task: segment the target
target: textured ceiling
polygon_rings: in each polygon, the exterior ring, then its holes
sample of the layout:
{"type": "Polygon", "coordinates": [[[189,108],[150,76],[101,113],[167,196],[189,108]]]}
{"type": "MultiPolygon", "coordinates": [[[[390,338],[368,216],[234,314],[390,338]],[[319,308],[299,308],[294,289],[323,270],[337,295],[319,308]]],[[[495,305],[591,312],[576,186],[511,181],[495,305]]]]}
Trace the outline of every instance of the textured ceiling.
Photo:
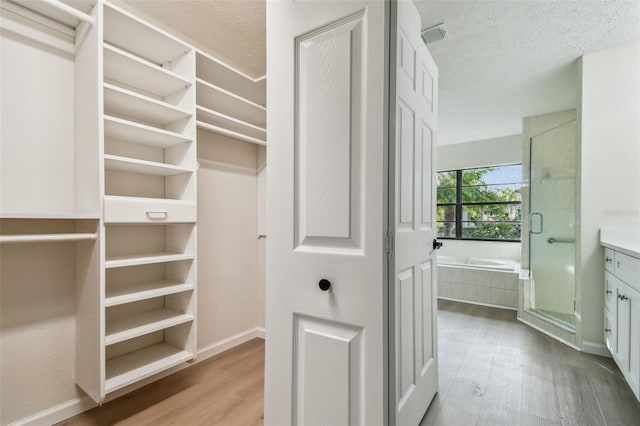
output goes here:
{"type": "MultiPolygon", "coordinates": [[[[509,0],[505,1],[469,0],[416,0],[424,28],[444,21],[449,31],[448,39],[428,46],[440,70],[440,89],[439,144],[447,144],[471,141],[520,133],[523,117],[576,107],[577,96],[576,59],[586,53],[640,39],[640,0],[509,0]]],[[[194,44],[254,77],[264,76],[266,66],[265,27],[265,0],[122,0],[153,19],[182,33],[194,44]]]]}
{"type": "Polygon", "coordinates": [[[176,30],[188,38],[193,44],[253,77],[262,77],[266,71],[266,52],[265,39],[266,29],[264,0],[120,0],[138,10],[148,17],[176,30]]]}
{"type": "Polygon", "coordinates": [[[538,0],[518,1],[416,1],[424,28],[444,22],[449,32],[448,39],[428,46],[439,68],[439,125],[440,131],[439,144],[458,143],[520,133],[522,117],[572,108],[577,105],[577,92],[576,59],[586,53],[640,39],[640,1],[542,1],[538,0]]]}

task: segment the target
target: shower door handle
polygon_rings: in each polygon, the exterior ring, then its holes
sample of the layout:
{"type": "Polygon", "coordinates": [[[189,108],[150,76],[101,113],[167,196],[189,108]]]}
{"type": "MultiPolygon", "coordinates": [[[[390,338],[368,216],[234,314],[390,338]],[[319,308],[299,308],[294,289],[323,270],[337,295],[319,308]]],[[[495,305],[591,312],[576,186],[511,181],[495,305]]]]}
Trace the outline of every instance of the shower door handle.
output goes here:
{"type": "Polygon", "coordinates": [[[542,234],[544,229],[544,224],[543,217],[542,213],[537,212],[533,212],[529,214],[529,232],[532,234],[542,234]],[[539,216],[540,220],[540,229],[537,233],[532,230],[533,226],[533,217],[535,216],[539,216]]]}

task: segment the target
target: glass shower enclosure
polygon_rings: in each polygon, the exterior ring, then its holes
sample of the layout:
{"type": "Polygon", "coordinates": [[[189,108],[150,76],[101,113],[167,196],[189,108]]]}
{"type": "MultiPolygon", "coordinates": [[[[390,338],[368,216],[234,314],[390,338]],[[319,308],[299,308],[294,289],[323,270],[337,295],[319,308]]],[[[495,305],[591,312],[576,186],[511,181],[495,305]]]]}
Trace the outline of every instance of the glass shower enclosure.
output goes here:
{"type": "Polygon", "coordinates": [[[575,312],[576,206],[576,121],[573,120],[531,138],[530,148],[529,225],[529,264],[531,293],[530,297],[531,309],[540,316],[570,330],[575,330],[575,312]]]}

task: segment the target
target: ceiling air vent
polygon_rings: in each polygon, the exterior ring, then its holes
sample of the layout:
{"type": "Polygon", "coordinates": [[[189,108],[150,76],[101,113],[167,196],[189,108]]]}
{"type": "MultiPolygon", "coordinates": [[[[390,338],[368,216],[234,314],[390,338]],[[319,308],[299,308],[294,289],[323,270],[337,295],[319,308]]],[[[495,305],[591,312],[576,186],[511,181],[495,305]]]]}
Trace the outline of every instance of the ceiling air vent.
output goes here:
{"type": "Polygon", "coordinates": [[[443,22],[434,26],[427,28],[422,31],[422,37],[424,41],[428,44],[437,42],[442,40],[447,37],[448,32],[443,22]]]}

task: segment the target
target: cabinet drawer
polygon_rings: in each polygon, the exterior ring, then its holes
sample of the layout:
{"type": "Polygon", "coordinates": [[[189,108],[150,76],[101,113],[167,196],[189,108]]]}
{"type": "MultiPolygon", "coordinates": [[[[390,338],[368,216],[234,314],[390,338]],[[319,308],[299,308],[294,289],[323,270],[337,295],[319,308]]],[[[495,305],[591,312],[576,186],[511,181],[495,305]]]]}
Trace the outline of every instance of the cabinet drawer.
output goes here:
{"type": "Polygon", "coordinates": [[[187,223],[196,222],[196,203],[174,200],[152,199],[129,197],[105,197],[104,214],[105,223],[187,223]]]}
{"type": "Polygon", "coordinates": [[[608,248],[604,248],[604,260],[605,270],[613,274],[615,273],[614,263],[615,259],[615,253],[612,249],[608,248]]]}
{"type": "Polygon", "coordinates": [[[637,291],[640,291],[640,259],[635,258],[616,251],[615,254],[615,275],[620,279],[637,291]]]}

